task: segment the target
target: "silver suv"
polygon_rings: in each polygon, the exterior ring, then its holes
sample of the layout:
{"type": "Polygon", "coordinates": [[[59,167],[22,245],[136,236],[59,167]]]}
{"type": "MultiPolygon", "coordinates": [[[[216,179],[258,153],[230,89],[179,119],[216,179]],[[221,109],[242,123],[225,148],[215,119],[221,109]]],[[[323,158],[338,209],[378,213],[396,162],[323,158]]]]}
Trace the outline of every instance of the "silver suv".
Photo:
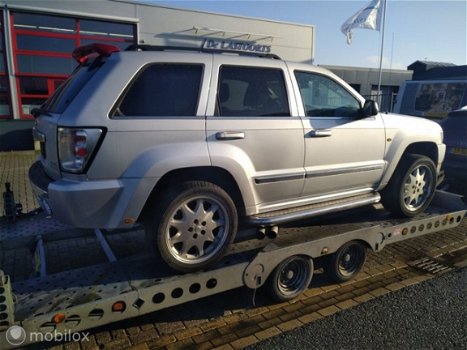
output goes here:
{"type": "Polygon", "coordinates": [[[141,221],[154,247],[171,268],[185,272],[204,268],[221,258],[235,237],[240,221],[261,228],[320,214],[381,202],[389,210],[399,215],[413,216],[423,211],[432,199],[445,150],[441,128],[435,123],[419,118],[379,113],[375,102],[365,100],[346,83],[325,69],[270,57],[246,57],[216,52],[206,53],[155,47],[137,47],[121,52],[113,46],[95,44],[79,48],[72,55],[81,63],[73,74],[36,113],[36,123],[32,133],[41,145],[41,158],[30,168],[30,177],[41,205],[60,221],[79,227],[109,229],[130,227],[141,221]]]}

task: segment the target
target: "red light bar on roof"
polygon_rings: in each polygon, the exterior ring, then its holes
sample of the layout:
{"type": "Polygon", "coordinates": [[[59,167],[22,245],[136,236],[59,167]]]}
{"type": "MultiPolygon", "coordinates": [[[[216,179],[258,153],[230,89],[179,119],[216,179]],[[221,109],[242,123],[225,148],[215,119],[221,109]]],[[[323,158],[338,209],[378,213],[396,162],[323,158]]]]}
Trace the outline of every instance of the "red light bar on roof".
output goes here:
{"type": "Polygon", "coordinates": [[[89,45],[81,46],[77,48],[73,51],[72,56],[79,64],[84,64],[90,57],[101,56],[105,57],[109,56],[114,52],[119,52],[120,50],[118,47],[111,45],[94,43],[89,45]]]}

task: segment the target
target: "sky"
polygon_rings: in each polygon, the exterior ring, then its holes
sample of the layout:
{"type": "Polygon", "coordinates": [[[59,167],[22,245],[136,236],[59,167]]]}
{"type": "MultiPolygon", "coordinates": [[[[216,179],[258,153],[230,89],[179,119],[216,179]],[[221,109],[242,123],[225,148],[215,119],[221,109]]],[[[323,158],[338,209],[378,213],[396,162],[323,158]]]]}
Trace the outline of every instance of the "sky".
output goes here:
{"type": "MultiPolygon", "coordinates": [[[[364,29],[353,29],[352,45],[348,45],[345,37],[340,30],[341,25],[352,15],[371,1],[348,0],[344,1],[325,0],[279,1],[264,0],[250,1],[241,0],[231,1],[169,1],[145,0],[158,5],[236,15],[312,25],[316,25],[315,64],[379,68],[381,32],[364,29]]],[[[408,65],[418,60],[440,61],[463,65],[467,65],[467,0],[409,0],[387,0],[387,6],[383,58],[383,68],[406,69],[408,65]]]]}

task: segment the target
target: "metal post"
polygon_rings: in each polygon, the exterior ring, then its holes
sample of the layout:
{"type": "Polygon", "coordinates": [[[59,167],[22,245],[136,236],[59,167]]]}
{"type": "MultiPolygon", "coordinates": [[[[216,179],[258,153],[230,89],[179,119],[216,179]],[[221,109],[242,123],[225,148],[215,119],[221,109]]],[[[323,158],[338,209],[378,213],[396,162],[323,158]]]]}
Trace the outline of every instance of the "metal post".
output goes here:
{"type": "Polygon", "coordinates": [[[383,54],[384,48],[384,43],[385,27],[386,7],[387,1],[383,0],[383,4],[382,33],[381,45],[380,58],[379,70],[378,89],[378,98],[377,100],[379,105],[381,106],[382,93],[381,92],[382,71],[383,54]]]}

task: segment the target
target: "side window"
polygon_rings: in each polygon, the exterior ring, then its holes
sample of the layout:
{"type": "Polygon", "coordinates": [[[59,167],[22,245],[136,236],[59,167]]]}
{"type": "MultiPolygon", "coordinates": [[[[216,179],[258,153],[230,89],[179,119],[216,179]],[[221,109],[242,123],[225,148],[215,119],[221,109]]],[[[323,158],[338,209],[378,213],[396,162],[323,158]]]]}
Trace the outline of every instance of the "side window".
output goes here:
{"type": "Polygon", "coordinates": [[[359,115],[361,107],[360,102],[353,96],[342,86],[333,80],[324,76],[307,72],[294,72],[298,83],[306,115],[309,116],[326,116],[349,117],[355,117],[359,115]]]}
{"type": "Polygon", "coordinates": [[[203,65],[183,64],[153,64],[146,67],[138,75],[129,88],[125,91],[120,103],[114,112],[114,116],[182,116],[195,116],[198,103],[201,80],[203,69],[203,65]]]}
{"type": "Polygon", "coordinates": [[[281,69],[229,66],[222,66],[220,70],[217,101],[216,115],[223,116],[290,116],[289,106],[283,73],[281,69]]]}

